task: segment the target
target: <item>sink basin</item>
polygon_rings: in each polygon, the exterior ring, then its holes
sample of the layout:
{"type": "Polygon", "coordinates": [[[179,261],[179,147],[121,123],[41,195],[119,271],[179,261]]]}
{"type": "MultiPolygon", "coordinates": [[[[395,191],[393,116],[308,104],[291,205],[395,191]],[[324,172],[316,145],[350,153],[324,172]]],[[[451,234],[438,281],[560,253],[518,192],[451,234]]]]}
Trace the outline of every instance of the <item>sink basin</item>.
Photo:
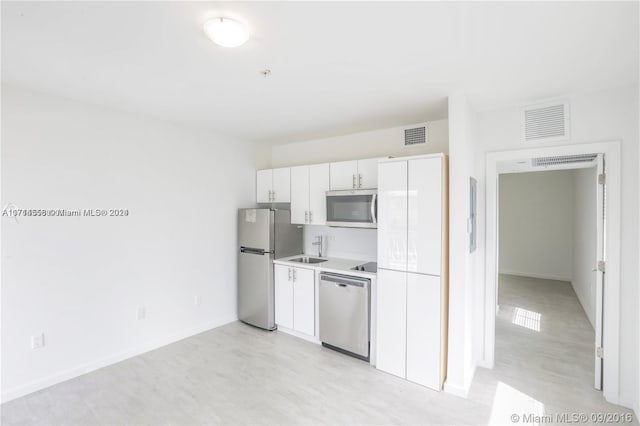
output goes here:
{"type": "Polygon", "coordinates": [[[288,260],[290,261],[311,264],[315,264],[328,261],[325,259],[318,258],[306,256],[296,258],[288,260]]]}

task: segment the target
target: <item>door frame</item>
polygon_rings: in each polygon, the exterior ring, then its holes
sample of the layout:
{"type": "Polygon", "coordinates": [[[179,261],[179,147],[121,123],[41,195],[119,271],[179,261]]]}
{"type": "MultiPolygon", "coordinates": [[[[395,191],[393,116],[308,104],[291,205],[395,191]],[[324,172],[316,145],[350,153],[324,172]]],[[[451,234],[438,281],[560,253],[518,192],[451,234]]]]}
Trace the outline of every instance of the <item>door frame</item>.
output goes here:
{"type": "Polygon", "coordinates": [[[588,154],[604,154],[606,163],[606,174],[607,196],[605,226],[606,230],[607,263],[606,284],[604,290],[603,323],[603,346],[604,350],[603,373],[603,395],[608,402],[619,404],[619,343],[620,307],[621,199],[621,150],[619,141],[607,142],[589,143],[492,152],[486,154],[486,193],[485,197],[486,207],[484,323],[484,345],[481,365],[488,368],[493,368],[495,360],[495,328],[497,297],[498,265],[498,162],[545,156],[554,156],[588,154]]]}

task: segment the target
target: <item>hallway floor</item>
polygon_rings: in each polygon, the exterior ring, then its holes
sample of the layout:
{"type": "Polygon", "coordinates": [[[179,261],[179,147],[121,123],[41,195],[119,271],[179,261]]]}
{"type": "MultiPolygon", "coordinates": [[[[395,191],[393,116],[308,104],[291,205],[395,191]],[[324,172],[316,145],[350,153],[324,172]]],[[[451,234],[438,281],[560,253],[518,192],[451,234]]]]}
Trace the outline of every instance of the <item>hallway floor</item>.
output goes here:
{"type": "Polygon", "coordinates": [[[499,310],[496,320],[496,341],[495,366],[493,370],[478,369],[470,396],[475,399],[482,398],[482,394],[498,395],[502,393],[509,403],[503,407],[494,407],[493,417],[507,421],[515,410],[540,414],[629,412],[606,402],[601,392],[594,389],[594,330],[569,282],[539,279],[507,275],[501,275],[499,285],[499,310]],[[495,390],[485,388],[490,383],[495,390]]]}

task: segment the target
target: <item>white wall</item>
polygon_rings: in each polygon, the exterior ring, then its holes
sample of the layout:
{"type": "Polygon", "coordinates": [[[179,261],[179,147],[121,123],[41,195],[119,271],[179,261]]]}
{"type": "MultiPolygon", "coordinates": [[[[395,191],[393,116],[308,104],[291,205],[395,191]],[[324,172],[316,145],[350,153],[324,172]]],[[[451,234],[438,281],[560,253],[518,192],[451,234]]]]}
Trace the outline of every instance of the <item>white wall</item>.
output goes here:
{"type": "Polygon", "coordinates": [[[26,209],[69,209],[112,208],[129,209],[129,217],[62,217],[2,218],[2,398],[6,400],[167,343],[236,319],[236,208],[254,204],[255,167],[253,147],[203,131],[192,130],[167,123],[11,87],[2,87],[2,206],[11,203],[26,209]],[[45,332],[46,347],[35,350],[30,349],[30,335],[45,332]],[[147,319],[136,321],[136,308],[146,306],[147,319]],[[195,307],[195,295],[203,297],[201,306],[195,307]]]}
{"type": "Polygon", "coordinates": [[[448,121],[444,119],[429,122],[428,142],[424,145],[404,147],[404,129],[418,126],[424,123],[351,134],[322,139],[291,143],[272,147],[272,167],[280,167],[330,162],[337,161],[390,156],[403,156],[443,152],[448,154],[448,121]]]}
{"type": "Polygon", "coordinates": [[[564,281],[571,281],[573,267],[574,181],[572,169],[553,171],[501,174],[499,180],[499,269],[500,273],[564,281]]]}
{"type": "Polygon", "coordinates": [[[574,184],[574,207],[573,258],[572,285],[591,324],[595,327],[595,305],[596,273],[592,271],[597,262],[596,246],[597,242],[596,227],[596,216],[597,200],[596,196],[597,186],[597,169],[593,167],[585,169],[578,169],[573,172],[574,184]]]}
{"type": "MultiPolygon", "coordinates": [[[[484,257],[484,240],[478,235],[476,252],[469,253],[469,238],[467,223],[470,216],[469,195],[469,177],[479,178],[476,169],[476,158],[478,154],[476,142],[474,117],[464,94],[456,93],[449,97],[449,210],[449,321],[448,344],[448,366],[445,390],[460,395],[466,395],[474,375],[477,357],[478,344],[477,339],[480,334],[482,321],[476,321],[475,301],[482,298],[482,288],[477,285],[477,276],[478,261],[484,257]]],[[[484,195],[482,188],[478,187],[478,202],[484,195]]],[[[479,216],[478,221],[478,230],[483,222],[479,216]]]]}
{"type": "MultiPolygon", "coordinates": [[[[637,328],[637,341],[638,343],[636,348],[637,352],[637,374],[636,397],[636,405],[635,412],[637,418],[640,418],[640,325],[637,328]]],[[[640,246],[637,253],[637,261],[638,269],[637,276],[640,277],[640,246]]],[[[638,175],[637,196],[640,201],[640,170],[638,175]]],[[[640,84],[636,89],[636,98],[640,100],[640,84]]],[[[638,307],[640,307],[640,289],[638,292],[638,307]]],[[[640,241],[640,224],[638,227],[638,241],[640,241]]],[[[638,149],[638,164],[640,164],[640,149],[638,149]]],[[[640,18],[640,7],[638,13],[640,18]]],[[[640,313],[639,315],[638,321],[640,321],[640,313]]],[[[640,123],[637,124],[640,126],[640,123]]]]}
{"type": "MultiPolygon", "coordinates": [[[[622,152],[621,226],[622,230],[621,250],[620,313],[619,363],[620,367],[619,402],[629,407],[633,406],[638,397],[638,325],[640,321],[638,314],[638,295],[639,279],[637,263],[639,258],[638,241],[638,143],[638,86],[631,86],[586,93],[578,93],[569,96],[571,112],[571,140],[551,143],[526,144],[521,141],[520,110],[517,106],[475,114],[475,134],[476,158],[479,180],[479,191],[485,191],[485,154],[492,151],[512,150],[537,147],[606,141],[620,141],[622,152]]],[[[479,238],[484,242],[485,234],[485,206],[479,204],[479,238]]],[[[476,298],[477,310],[484,315],[483,298],[476,298]]],[[[480,283],[484,282],[484,266],[475,276],[480,283]]],[[[450,147],[452,158],[455,149],[452,137],[450,147]]],[[[479,315],[477,322],[482,324],[483,318],[479,315]]],[[[479,195],[479,200],[483,200],[484,195],[479,195]]]]}
{"type": "Polygon", "coordinates": [[[318,246],[312,245],[318,235],[323,237],[323,256],[368,261],[376,261],[377,257],[377,233],[375,229],[343,228],[313,225],[304,225],[304,254],[317,256],[318,252],[318,246]]]}

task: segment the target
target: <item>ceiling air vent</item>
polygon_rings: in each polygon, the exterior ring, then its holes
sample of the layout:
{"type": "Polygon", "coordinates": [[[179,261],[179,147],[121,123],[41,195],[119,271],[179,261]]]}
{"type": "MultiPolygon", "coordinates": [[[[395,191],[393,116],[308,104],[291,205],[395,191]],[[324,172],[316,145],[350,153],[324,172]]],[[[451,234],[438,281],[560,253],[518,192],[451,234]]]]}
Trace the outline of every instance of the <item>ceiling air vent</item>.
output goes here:
{"type": "Polygon", "coordinates": [[[589,163],[595,161],[597,157],[597,154],[582,154],[578,155],[557,156],[547,157],[540,157],[532,159],[532,167],[545,167],[562,165],[577,164],[589,163]]]}
{"type": "Polygon", "coordinates": [[[404,146],[411,146],[419,144],[425,144],[427,140],[427,125],[424,126],[406,129],[404,131],[404,146]]]}
{"type": "Polygon", "coordinates": [[[526,142],[536,142],[564,140],[570,137],[569,107],[568,102],[556,102],[530,106],[523,108],[522,138],[526,142]]]}

